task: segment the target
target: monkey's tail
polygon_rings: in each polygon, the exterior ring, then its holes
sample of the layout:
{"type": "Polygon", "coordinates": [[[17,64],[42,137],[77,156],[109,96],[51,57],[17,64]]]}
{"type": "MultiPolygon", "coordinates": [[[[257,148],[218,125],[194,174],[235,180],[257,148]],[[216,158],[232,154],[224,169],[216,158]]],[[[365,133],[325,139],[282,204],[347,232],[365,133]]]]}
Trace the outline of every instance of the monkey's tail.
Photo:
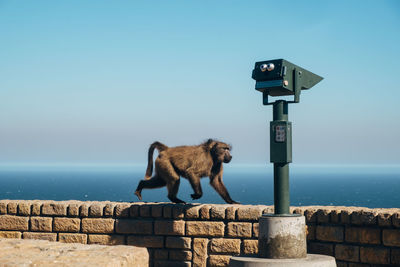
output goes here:
{"type": "Polygon", "coordinates": [[[160,152],[167,149],[169,147],[157,141],[153,143],[150,146],[148,153],[148,165],[146,171],[145,178],[146,180],[150,178],[151,178],[153,170],[153,157],[154,149],[156,149],[160,152]]]}

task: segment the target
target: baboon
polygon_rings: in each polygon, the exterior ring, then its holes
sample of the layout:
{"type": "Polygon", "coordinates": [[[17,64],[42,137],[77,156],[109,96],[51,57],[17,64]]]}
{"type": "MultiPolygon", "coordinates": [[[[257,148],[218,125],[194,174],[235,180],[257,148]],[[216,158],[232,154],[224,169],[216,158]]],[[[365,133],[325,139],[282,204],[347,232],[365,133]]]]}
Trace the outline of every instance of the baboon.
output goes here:
{"type": "Polygon", "coordinates": [[[223,163],[229,163],[232,158],[230,152],[231,146],[225,143],[210,139],[205,142],[196,146],[187,146],[169,147],[159,142],[154,142],[150,147],[148,153],[148,164],[144,180],[139,181],[135,194],[140,200],[142,199],[141,192],[143,188],[155,188],[167,186],[168,193],[168,197],[172,202],[179,203],[186,203],[177,197],[180,183],[180,176],[188,179],[194,191],[191,195],[193,200],[201,198],[203,193],[200,182],[200,178],[209,176],[210,180],[210,184],[227,203],[234,204],[240,204],[232,200],[222,180],[223,172],[223,163]],[[158,150],[159,154],[155,162],[155,175],[151,177],[153,170],[153,157],[154,149],[158,150]]]}

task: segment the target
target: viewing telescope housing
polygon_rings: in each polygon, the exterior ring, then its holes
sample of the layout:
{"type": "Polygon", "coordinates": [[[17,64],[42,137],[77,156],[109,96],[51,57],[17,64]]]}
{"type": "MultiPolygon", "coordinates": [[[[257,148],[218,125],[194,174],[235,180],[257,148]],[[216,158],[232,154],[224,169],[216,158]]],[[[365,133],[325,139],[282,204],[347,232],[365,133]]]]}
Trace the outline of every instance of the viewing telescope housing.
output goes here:
{"type": "Polygon", "coordinates": [[[257,62],[255,63],[255,67],[252,73],[252,77],[256,82],[255,89],[263,93],[263,104],[268,105],[273,103],[268,102],[268,96],[279,96],[294,95],[294,101],[288,101],[288,103],[298,103],[300,99],[300,94],[301,90],[309,89],[322,80],[323,78],[290,62],[283,59],[275,59],[277,60],[272,60],[257,62]]]}

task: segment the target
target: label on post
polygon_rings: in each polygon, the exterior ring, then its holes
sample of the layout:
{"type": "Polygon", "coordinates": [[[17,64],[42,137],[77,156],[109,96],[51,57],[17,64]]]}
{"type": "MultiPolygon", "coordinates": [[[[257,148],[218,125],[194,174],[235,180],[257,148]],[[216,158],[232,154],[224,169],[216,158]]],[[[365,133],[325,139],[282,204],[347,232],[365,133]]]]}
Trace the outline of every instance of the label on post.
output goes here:
{"type": "Polygon", "coordinates": [[[286,140],[286,126],[284,125],[277,125],[275,129],[275,141],[278,142],[285,142],[286,140]]]}
{"type": "Polygon", "coordinates": [[[291,126],[291,122],[285,121],[272,121],[270,127],[270,162],[277,163],[288,163],[292,162],[292,139],[291,126]]]}

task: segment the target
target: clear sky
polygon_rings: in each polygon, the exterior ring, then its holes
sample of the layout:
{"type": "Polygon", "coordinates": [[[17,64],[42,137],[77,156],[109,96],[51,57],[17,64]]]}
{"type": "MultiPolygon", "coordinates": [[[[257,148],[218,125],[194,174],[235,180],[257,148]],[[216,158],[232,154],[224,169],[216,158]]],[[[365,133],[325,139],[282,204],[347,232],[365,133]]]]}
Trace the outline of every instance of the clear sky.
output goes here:
{"type": "Polygon", "coordinates": [[[251,72],[256,61],[284,58],[324,77],[323,81],[301,95],[301,102],[289,106],[289,119],[293,124],[293,159],[295,163],[326,164],[400,164],[400,1],[142,1],[0,1],[0,163],[52,162],[57,163],[145,163],[148,145],[156,140],[171,146],[186,144],[197,144],[211,136],[233,144],[233,163],[264,163],[269,161],[269,122],[272,118],[272,107],[262,105],[261,93],[255,90],[251,72]]]}

